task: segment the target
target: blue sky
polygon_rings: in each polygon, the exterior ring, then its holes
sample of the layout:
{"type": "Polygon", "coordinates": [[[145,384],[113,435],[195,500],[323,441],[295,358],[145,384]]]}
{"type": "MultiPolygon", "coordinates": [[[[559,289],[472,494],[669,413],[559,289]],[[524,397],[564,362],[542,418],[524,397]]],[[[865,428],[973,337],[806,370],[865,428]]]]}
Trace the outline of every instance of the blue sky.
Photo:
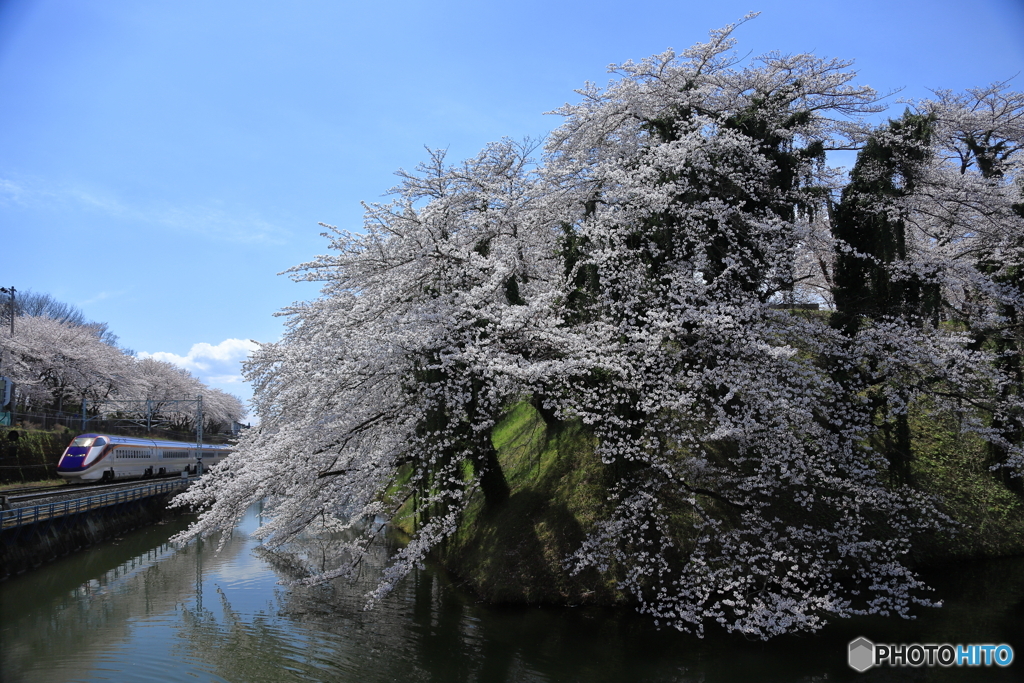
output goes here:
{"type": "Polygon", "coordinates": [[[543,136],[560,122],[543,114],[576,97],[573,91],[588,80],[605,83],[607,65],[693,44],[752,10],[763,12],[737,32],[741,52],[806,52],[854,60],[860,81],[883,91],[904,88],[892,98],[894,116],[902,111],[897,98],[925,96],[930,88],[961,89],[1015,77],[1015,89],[1024,88],[1024,12],[1023,0],[806,2],[569,1],[477,2],[317,2],[89,0],[0,0],[0,285],[45,292],[81,307],[89,319],[107,322],[125,346],[179,363],[214,386],[248,398],[248,388],[238,382],[238,363],[252,340],[276,341],[283,321],[272,314],[293,301],[316,297],[315,285],[294,283],[277,273],[326,251],[318,221],[353,229],[361,227],[361,200],[376,201],[395,182],[394,171],[425,159],[424,146],[447,148],[456,161],[503,137],[543,136]]]}

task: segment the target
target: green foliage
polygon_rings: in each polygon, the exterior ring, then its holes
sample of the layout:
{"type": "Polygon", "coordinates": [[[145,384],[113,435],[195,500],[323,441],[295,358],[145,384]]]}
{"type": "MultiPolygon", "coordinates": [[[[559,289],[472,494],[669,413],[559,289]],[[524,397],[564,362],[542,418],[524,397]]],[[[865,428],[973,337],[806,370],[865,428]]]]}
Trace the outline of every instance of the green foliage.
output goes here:
{"type": "Polygon", "coordinates": [[[929,117],[907,113],[900,120],[892,121],[871,137],[858,155],[849,183],[843,190],[842,200],[834,212],[833,235],[856,251],[843,251],[837,254],[834,293],[837,308],[832,324],[848,334],[856,333],[863,317],[937,315],[937,293],[913,280],[893,281],[888,268],[894,261],[906,259],[907,249],[904,218],[895,214],[893,203],[912,193],[920,168],[926,157],[925,149],[930,133],[929,117]]]}

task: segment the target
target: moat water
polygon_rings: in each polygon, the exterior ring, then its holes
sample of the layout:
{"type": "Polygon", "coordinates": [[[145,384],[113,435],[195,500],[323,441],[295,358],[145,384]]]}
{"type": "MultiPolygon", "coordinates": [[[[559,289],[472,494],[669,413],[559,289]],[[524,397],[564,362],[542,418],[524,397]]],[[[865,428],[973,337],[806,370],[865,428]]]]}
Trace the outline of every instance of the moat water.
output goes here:
{"type": "MultiPolygon", "coordinates": [[[[322,682],[431,681],[439,683],[537,681],[621,682],[968,681],[1024,681],[1024,558],[972,563],[948,568],[927,577],[946,601],[941,609],[919,609],[916,621],[870,618],[841,621],[818,634],[756,642],[715,634],[703,639],[655,627],[649,620],[629,610],[577,608],[498,608],[479,605],[430,568],[410,576],[374,610],[364,611],[365,595],[376,582],[372,565],[355,584],[340,581],[320,588],[289,587],[295,568],[261,552],[248,534],[261,523],[259,509],[252,509],[218,552],[217,538],[176,548],[167,539],[187,524],[187,518],[140,530],[0,583],[0,680],[5,682],[138,681],[322,682]],[[1007,643],[1015,649],[1015,662],[1008,667],[873,669],[861,675],[847,666],[846,645],[859,635],[880,643],[1007,643]]],[[[381,547],[378,560],[382,562],[388,548],[381,547]]]]}

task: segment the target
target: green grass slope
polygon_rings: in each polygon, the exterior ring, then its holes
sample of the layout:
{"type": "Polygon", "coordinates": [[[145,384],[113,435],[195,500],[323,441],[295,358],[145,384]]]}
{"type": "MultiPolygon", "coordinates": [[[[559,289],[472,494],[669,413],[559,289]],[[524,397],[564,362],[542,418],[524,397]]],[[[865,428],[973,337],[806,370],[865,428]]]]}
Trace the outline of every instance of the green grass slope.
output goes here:
{"type": "Polygon", "coordinates": [[[509,499],[499,509],[484,513],[481,496],[471,502],[456,536],[442,549],[440,560],[451,576],[487,603],[568,604],[617,604],[625,601],[625,596],[616,590],[614,579],[589,570],[571,577],[564,563],[606,509],[607,485],[605,467],[594,453],[594,439],[577,425],[569,424],[551,434],[534,408],[526,402],[516,405],[494,430],[493,441],[511,491],[509,499]]]}
{"type": "Polygon", "coordinates": [[[961,560],[1024,555],[1024,500],[999,482],[988,467],[985,442],[973,434],[961,434],[954,419],[925,419],[911,412],[911,425],[913,440],[913,474],[918,488],[937,497],[939,509],[961,525],[957,532],[925,539],[919,544],[913,560],[920,567],[961,560]]]}

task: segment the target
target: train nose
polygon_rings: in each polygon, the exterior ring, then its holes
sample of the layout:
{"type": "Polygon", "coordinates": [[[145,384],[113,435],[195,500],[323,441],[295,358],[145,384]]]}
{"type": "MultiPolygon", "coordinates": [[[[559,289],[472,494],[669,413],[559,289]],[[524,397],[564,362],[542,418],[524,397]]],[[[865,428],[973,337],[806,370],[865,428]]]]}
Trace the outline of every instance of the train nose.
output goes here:
{"type": "Polygon", "coordinates": [[[79,470],[83,468],[86,455],[85,453],[75,454],[66,452],[61,458],[58,463],[57,470],[59,472],[66,472],[79,470]]]}
{"type": "Polygon", "coordinates": [[[79,471],[86,468],[96,461],[102,453],[104,444],[99,445],[81,446],[71,446],[67,448],[58,463],[57,472],[64,472],[79,471]]]}

